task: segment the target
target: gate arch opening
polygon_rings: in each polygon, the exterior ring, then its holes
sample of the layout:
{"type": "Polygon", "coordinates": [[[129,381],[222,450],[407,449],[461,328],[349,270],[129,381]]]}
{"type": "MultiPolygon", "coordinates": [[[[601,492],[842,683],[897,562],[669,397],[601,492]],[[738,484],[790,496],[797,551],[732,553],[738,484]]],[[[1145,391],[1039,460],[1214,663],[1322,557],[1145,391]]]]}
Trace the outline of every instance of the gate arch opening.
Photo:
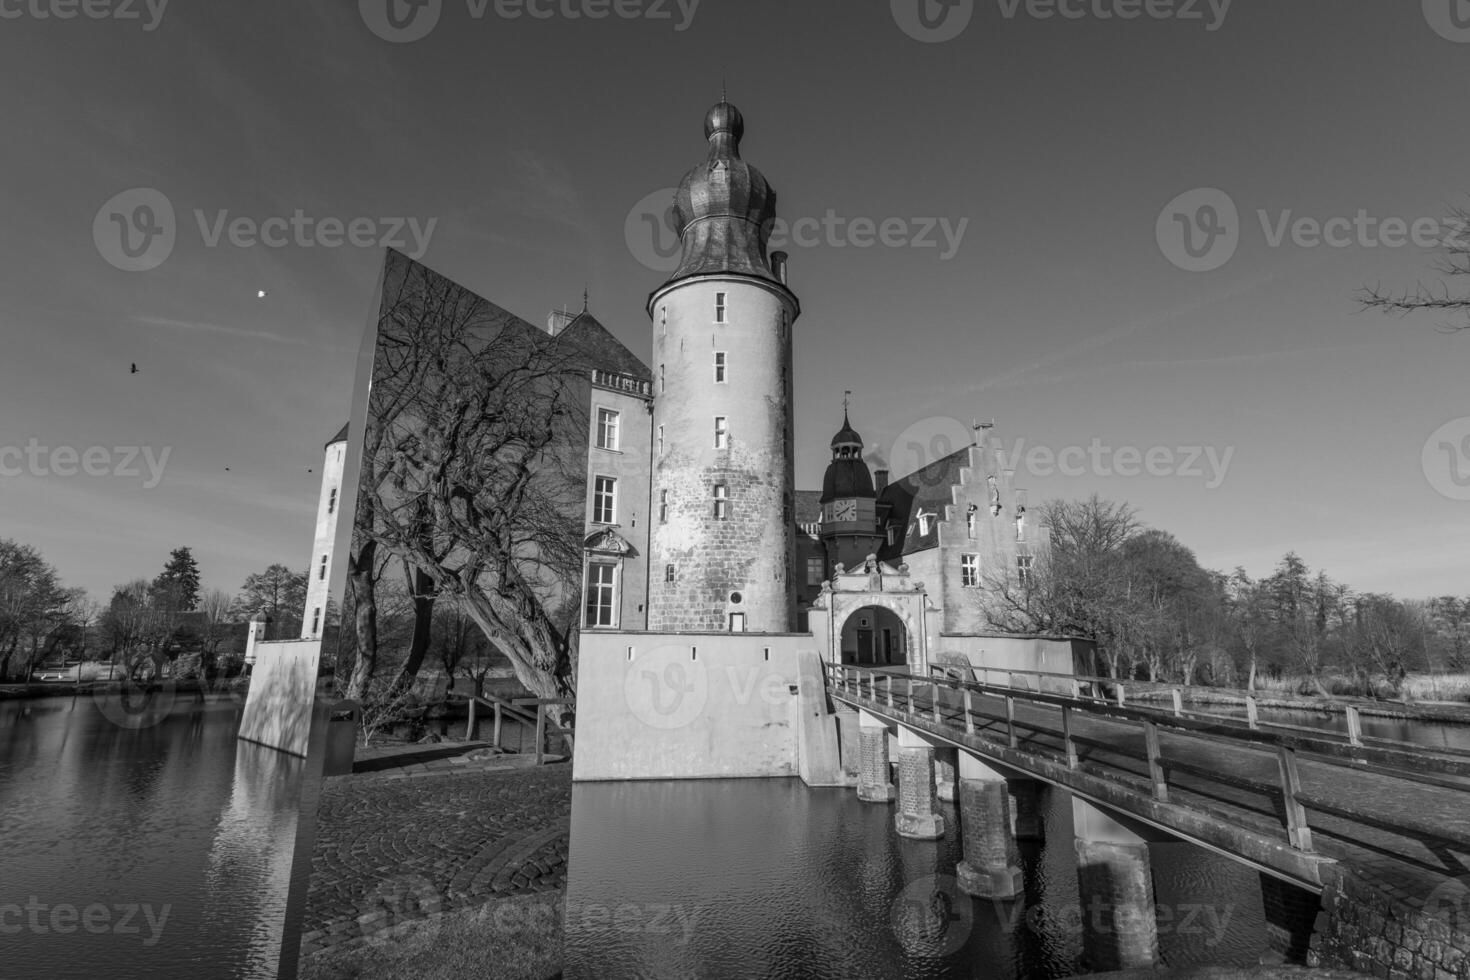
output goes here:
{"type": "Polygon", "coordinates": [[[862,607],[852,612],[843,623],[840,635],[841,662],[845,664],[880,666],[907,665],[910,645],[904,621],[893,611],[883,607],[871,605],[862,607]]]}

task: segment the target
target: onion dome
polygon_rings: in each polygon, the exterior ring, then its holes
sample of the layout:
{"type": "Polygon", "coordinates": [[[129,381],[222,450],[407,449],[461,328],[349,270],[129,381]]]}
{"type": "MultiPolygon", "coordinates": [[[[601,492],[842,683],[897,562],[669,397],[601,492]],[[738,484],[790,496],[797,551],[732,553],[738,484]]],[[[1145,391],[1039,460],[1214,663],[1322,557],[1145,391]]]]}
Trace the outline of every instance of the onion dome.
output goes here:
{"type": "Polygon", "coordinates": [[[833,438],[831,444],[833,456],[824,475],[821,504],[839,498],[875,498],[876,494],[870,471],[862,456],[862,437],[852,428],[845,411],[842,427],[833,438]]]}
{"type": "Polygon", "coordinates": [[[685,174],[675,195],[674,216],[682,244],[681,260],[669,282],[696,275],[734,273],[780,282],[772,270],[765,250],[776,214],[776,194],[762,173],[740,158],[739,145],[744,132],[743,116],[737,108],[723,99],[705,115],[704,131],[710,147],[706,160],[685,174]]]}

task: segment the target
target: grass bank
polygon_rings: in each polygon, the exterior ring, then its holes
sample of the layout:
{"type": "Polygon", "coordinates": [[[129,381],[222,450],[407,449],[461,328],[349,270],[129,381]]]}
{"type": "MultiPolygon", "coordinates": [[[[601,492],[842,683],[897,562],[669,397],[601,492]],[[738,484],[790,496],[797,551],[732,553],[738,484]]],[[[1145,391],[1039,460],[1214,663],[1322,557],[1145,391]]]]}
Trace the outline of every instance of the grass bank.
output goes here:
{"type": "Polygon", "coordinates": [[[501,898],[478,908],[457,910],[406,923],[353,948],[322,950],[303,958],[299,969],[300,980],[466,980],[546,980],[560,975],[562,960],[562,923],[564,892],[552,891],[501,898]]]}

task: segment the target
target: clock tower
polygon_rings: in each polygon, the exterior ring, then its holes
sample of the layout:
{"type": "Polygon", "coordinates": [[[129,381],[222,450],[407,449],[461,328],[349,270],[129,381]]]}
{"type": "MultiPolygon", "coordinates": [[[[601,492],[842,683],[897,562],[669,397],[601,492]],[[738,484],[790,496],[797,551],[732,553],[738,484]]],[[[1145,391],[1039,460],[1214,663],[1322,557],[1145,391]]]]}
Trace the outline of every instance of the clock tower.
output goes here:
{"type": "Polygon", "coordinates": [[[827,575],[831,573],[832,564],[840,562],[849,569],[859,566],[868,555],[877,553],[884,540],[876,516],[876,495],[871,475],[862,456],[862,437],[851,427],[845,407],[843,425],[831,442],[832,457],[824,477],[821,504],[821,538],[825,547],[828,561],[827,575]]]}

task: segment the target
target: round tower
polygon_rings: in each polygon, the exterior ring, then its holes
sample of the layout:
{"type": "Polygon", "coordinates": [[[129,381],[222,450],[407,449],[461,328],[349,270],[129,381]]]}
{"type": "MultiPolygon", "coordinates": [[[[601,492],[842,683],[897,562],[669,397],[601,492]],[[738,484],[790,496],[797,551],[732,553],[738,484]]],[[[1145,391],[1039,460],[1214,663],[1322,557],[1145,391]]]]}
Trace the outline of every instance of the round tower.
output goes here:
{"type": "Polygon", "coordinates": [[[794,543],[791,328],[800,311],[798,300],[787,286],[784,254],[767,255],[768,236],[776,215],[775,193],[761,173],[741,159],[739,148],[745,125],[738,109],[722,99],[705,116],[708,157],[683,176],[673,208],[682,246],[680,265],[647,302],[654,333],[654,442],[649,627],[653,631],[789,631],[794,627],[795,603],[791,567],[794,543]]]}

